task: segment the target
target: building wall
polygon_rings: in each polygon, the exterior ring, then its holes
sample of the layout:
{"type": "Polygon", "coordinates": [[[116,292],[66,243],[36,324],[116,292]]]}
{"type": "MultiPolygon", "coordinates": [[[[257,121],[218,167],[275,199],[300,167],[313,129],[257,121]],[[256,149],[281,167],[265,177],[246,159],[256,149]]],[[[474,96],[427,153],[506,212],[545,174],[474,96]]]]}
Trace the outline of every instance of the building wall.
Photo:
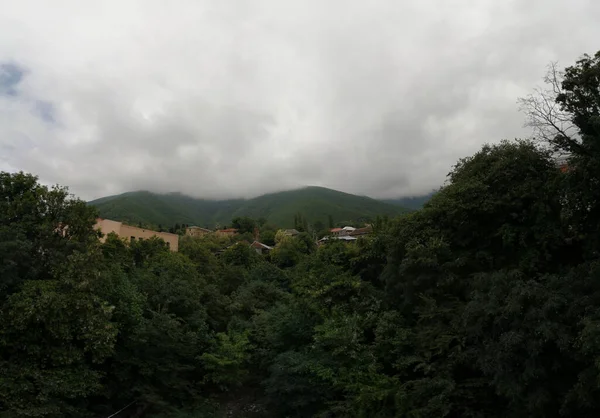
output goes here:
{"type": "Polygon", "coordinates": [[[100,229],[104,235],[100,240],[104,242],[108,234],[112,232],[116,233],[120,237],[130,241],[133,236],[136,239],[148,239],[155,236],[161,238],[168,244],[171,251],[177,252],[178,248],[179,236],[176,234],[161,232],[126,225],[120,222],[104,219],[98,219],[94,227],[96,229],[100,229]]]}
{"type": "Polygon", "coordinates": [[[176,234],[155,231],[131,226],[122,224],[120,232],[120,236],[129,240],[130,241],[132,236],[136,239],[147,239],[151,238],[155,236],[162,239],[169,244],[171,251],[178,251],[178,244],[179,236],[176,234]]]}
{"type": "Polygon", "coordinates": [[[199,228],[190,227],[186,228],[186,235],[194,237],[200,237],[211,233],[213,231],[209,231],[203,228],[199,228]]]}
{"type": "Polygon", "coordinates": [[[217,230],[219,231],[215,231],[216,235],[221,236],[233,236],[237,234],[237,231],[231,231],[217,230]]]}
{"type": "Polygon", "coordinates": [[[105,242],[107,235],[113,232],[119,236],[120,236],[120,231],[122,223],[121,222],[105,219],[97,219],[96,223],[94,227],[97,231],[99,228],[104,235],[100,238],[101,242],[105,242]]]}

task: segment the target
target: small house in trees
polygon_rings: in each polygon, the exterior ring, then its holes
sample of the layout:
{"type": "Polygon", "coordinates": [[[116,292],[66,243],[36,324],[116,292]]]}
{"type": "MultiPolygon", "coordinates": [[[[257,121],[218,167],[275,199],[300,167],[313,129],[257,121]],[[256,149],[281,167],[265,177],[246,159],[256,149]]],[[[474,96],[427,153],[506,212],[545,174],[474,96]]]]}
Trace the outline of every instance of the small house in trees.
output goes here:
{"type": "Polygon", "coordinates": [[[273,247],[267,245],[259,242],[260,241],[255,241],[249,246],[252,248],[259,254],[262,254],[270,252],[273,248],[273,247]]]}
{"type": "Polygon", "coordinates": [[[233,228],[229,228],[227,229],[223,229],[215,231],[215,234],[219,236],[233,236],[237,234],[238,233],[238,229],[233,228]]]}
{"type": "Polygon", "coordinates": [[[331,228],[330,231],[331,235],[335,237],[340,236],[347,235],[347,231],[346,231],[342,228],[331,228]]]}
{"type": "Polygon", "coordinates": [[[334,228],[330,229],[330,233],[333,237],[354,236],[359,236],[366,235],[372,231],[372,227],[361,228],[357,228],[350,226],[346,226],[342,228],[334,228]]]}
{"type": "Polygon", "coordinates": [[[285,235],[287,236],[291,236],[293,237],[299,235],[300,232],[298,230],[294,229],[286,229],[284,232],[285,235]]]}
{"type": "Polygon", "coordinates": [[[371,234],[373,229],[371,225],[361,228],[357,228],[350,232],[349,235],[353,237],[356,237],[363,236],[371,234]]]}
{"type": "Polygon", "coordinates": [[[196,226],[190,226],[186,228],[186,235],[194,237],[200,237],[211,233],[214,232],[208,229],[196,226]]]}
{"type": "Polygon", "coordinates": [[[337,240],[345,242],[350,243],[357,241],[357,238],[355,237],[350,236],[346,235],[341,235],[343,236],[338,236],[324,237],[320,239],[317,243],[318,246],[322,245],[330,240],[337,240]]]}

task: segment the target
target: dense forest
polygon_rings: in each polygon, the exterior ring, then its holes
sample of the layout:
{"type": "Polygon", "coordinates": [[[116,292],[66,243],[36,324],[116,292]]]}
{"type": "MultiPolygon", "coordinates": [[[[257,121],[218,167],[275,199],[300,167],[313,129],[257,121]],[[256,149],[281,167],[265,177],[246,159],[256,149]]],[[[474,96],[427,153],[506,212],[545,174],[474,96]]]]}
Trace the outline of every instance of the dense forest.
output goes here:
{"type": "Polygon", "coordinates": [[[536,141],[514,140],[487,146],[455,164],[444,187],[421,209],[392,220],[376,220],[373,235],[352,244],[333,242],[317,247],[304,233],[295,238],[278,236],[276,248],[268,255],[259,255],[246,245],[210,236],[197,239],[182,237],[179,252],[170,252],[161,240],[147,240],[128,244],[111,235],[102,245],[94,229],[95,209],[72,197],[62,187],[48,188],[26,173],[0,173],[0,417],[99,417],[211,418],[224,417],[600,417],[600,54],[585,56],[563,72],[550,72],[548,88],[522,100],[522,106],[536,132],[536,141]],[[556,155],[566,156],[566,165],[557,166],[556,155]]]}

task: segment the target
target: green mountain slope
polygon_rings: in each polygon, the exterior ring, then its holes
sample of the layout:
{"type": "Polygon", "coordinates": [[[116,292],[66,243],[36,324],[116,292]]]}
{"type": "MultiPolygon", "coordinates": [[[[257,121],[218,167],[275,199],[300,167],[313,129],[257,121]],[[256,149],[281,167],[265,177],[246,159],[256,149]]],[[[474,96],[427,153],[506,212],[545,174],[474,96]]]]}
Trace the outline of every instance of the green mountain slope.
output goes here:
{"type": "Polygon", "coordinates": [[[251,199],[213,200],[197,199],[177,193],[167,194],[157,194],[145,191],[133,192],[101,198],[88,203],[97,207],[101,217],[137,224],[170,226],[176,223],[183,223],[209,227],[230,224],[232,218],[239,216],[249,216],[256,219],[262,217],[266,218],[270,223],[283,227],[293,227],[294,214],[300,213],[312,223],[319,221],[327,225],[330,214],[336,223],[374,218],[378,215],[394,216],[406,212],[405,208],[366,197],[349,194],[321,187],[308,187],[303,189],[267,194],[251,199]]]}
{"type": "Polygon", "coordinates": [[[408,209],[417,210],[422,208],[424,204],[428,202],[435,193],[436,192],[432,192],[425,195],[419,196],[413,196],[394,199],[386,199],[381,201],[391,204],[401,206],[408,209]]]}
{"type": "Polygon", "coordinates": [[[106,197],[89,202],[89,204],[96,206],[101,217],[111,219],[124,221],[133,224],[141,223],[147,225],[154,225],[171,226],[177,223],[195,224],[201,226],[210,226],[217,219],[231,219],[231,215],[244,200],[228,200],[218,201],[197,199],[177,193],[165,194],[157,194],[145,191],[138,192],[130,192],[119,195],[106,197]]]}

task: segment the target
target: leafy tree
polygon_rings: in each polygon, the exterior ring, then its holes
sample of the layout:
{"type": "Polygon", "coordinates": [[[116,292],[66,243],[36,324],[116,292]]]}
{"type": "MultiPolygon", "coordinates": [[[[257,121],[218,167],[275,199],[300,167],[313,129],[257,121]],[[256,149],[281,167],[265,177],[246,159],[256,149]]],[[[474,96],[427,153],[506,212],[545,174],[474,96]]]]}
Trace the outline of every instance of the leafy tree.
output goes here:
{"type": "Polygon", "coordinates": [[[249,319],[253,316],[259,314],[273,306],[279,301],[285,299],[285,292],[282,291],[277,282],[270,282],[259,280],[250,280],[242,285],[232,294],[230,309],[241,319],[249,319]]]}
{"type": "Polygon", "coordinates": [[[286,236],[282,236],[274,249],[270,253],[270,260],[276,265],[281,268],[287,268],[295,266],[302,258],[302,247],[299,245],[297,240],[291,237],[286,236]]]}
{"type": "Polygon", "coordinates": [[[319,221],[314,222],[313,227],[315,231],[321,231],[325,229],[325,224],[319,220],[319,221]]]}
{"type": "Polygon", "coordinates": [[[261,228],[263,228],[267,223],[267,219],[264,217],[259,217],[256,222],[257,226],[261,228]]]}
{"type": "Polygon", "coordinates": [[[93,208],[87,206],[83,201],[70,198],[67,188],[55,187],[50,189],[39,184],[36,177],[22,172],[13,174],[0,171],[0,300],[18,290],[25,280],[49,280],[54,278],[53,271],[67,263],[68,256],[76,252],[85,252],[89,246],[97,243],[97,234],[92,228],[95,222],[96,214],[93,208]]]}
{"type": "Polygon", "coordinates": [[[102,374],[96,365],[113,353],[117,328],[111,321],[112,307],[90,291],[89,282],[97,277],[90,259],[84,256],[72,256],[69,262],[56,272],[56,280],[27,280],[20,291],[9,296],[0,312],[0,405],[17,416],[75,417],[84,415],[83,407],[87,398],[100,392],[102,388],[102,374]]]}
{"type": "Polygon", "coordinates": [[[285,230],[280,229],[276,232],[275,237],[275,243],[278,244],[289,238],[286,234],[285,231],[285,230]]]}
{"type": "Polygon", "coordinates": [[[295,243],[298,251],[304,254],[309,254],[315,251],[316,247],[316,244],[313,238],[310,234],[306,232],[301,232],[295,239],[295,243]]]}
{"type": "Polygon", "coordinates": [[[222,257],[223,261],[227,264],[235,266],[240,266],[248,268],[257,263],[261,261],[258,255],[248,244],[240,243],[236,243],[228,248],[223,254],[222,257]]]}
{"type": "Polygon", "coordinates": [[[65,188],[48,188],[39,184],[36,177],[22,173],[12,174],[1,172],[0,180],[0,323],[0,410],[8,410],[14,416],[81,416],[87,398],[101,390],[102,374],[95,365],[112,354],[116,330],[111,320],[112,308],[101,298],[94,294],[90,286],[103,272],[98,249],[98,233],[93,230],[95,211],[80,200],[71,198],[65,188]]]}
{"type": "Polygon", "coordinates": [[[248,244],[252,243],[255,239],[255,235],[253,233],[247,232],[242,234],[237,234],[232,237],[231,237],[234,242],[244,243],[248,244]]]}
{"type": "Polygon", "coordinates": [[[232,227],[237,229],[240,234],[246,233],[250,233],[250,234],[254,233],[254,229],[257,227],[257,223],[252,218],[246,217],[237,217],[232,220],[232,227]]]}
{"type": "Polygon", "coordinates": [[[260,239],[261,242],[265,244],[270,246],[274,246],[275,244],[275,232],[270,230],[266,230],[268,231],[261,232],[260,239]]]}
{"type": "Polygon", "coordinates": [[[200,388],[196,381],[201,365],[199,357],[207,347],[206,335],[207,331],[205,327],[198,327],[186,324],[184,320],[176,315],[165,311],[147,311],[143,319],[133,330],[127,339],[123,341],[116,372],[121,387],[130,398],[135,399],[140,403],[155,410],[166,409],[199,396],[200,388]]]}
{"type": "Polygon", "coordinates": [[[308,221],[301,213],[298,213],[294,215],[294,229],[298,230],[300,232],[309,232],[308,221]]]}
{"type": "Polygon", "coordinates": [[[200,359],[206,371],[204,378],[204,382],[216,385],[223,390],[233,386],[241,386],[249,373],[247,365],[252,347],[249,342],[248,337],[248,333],[237,333],[232,331],[228,333],[220,333],[216,335],[216,340],[213,344],[213,348],[200,356],[200,359]]]}

